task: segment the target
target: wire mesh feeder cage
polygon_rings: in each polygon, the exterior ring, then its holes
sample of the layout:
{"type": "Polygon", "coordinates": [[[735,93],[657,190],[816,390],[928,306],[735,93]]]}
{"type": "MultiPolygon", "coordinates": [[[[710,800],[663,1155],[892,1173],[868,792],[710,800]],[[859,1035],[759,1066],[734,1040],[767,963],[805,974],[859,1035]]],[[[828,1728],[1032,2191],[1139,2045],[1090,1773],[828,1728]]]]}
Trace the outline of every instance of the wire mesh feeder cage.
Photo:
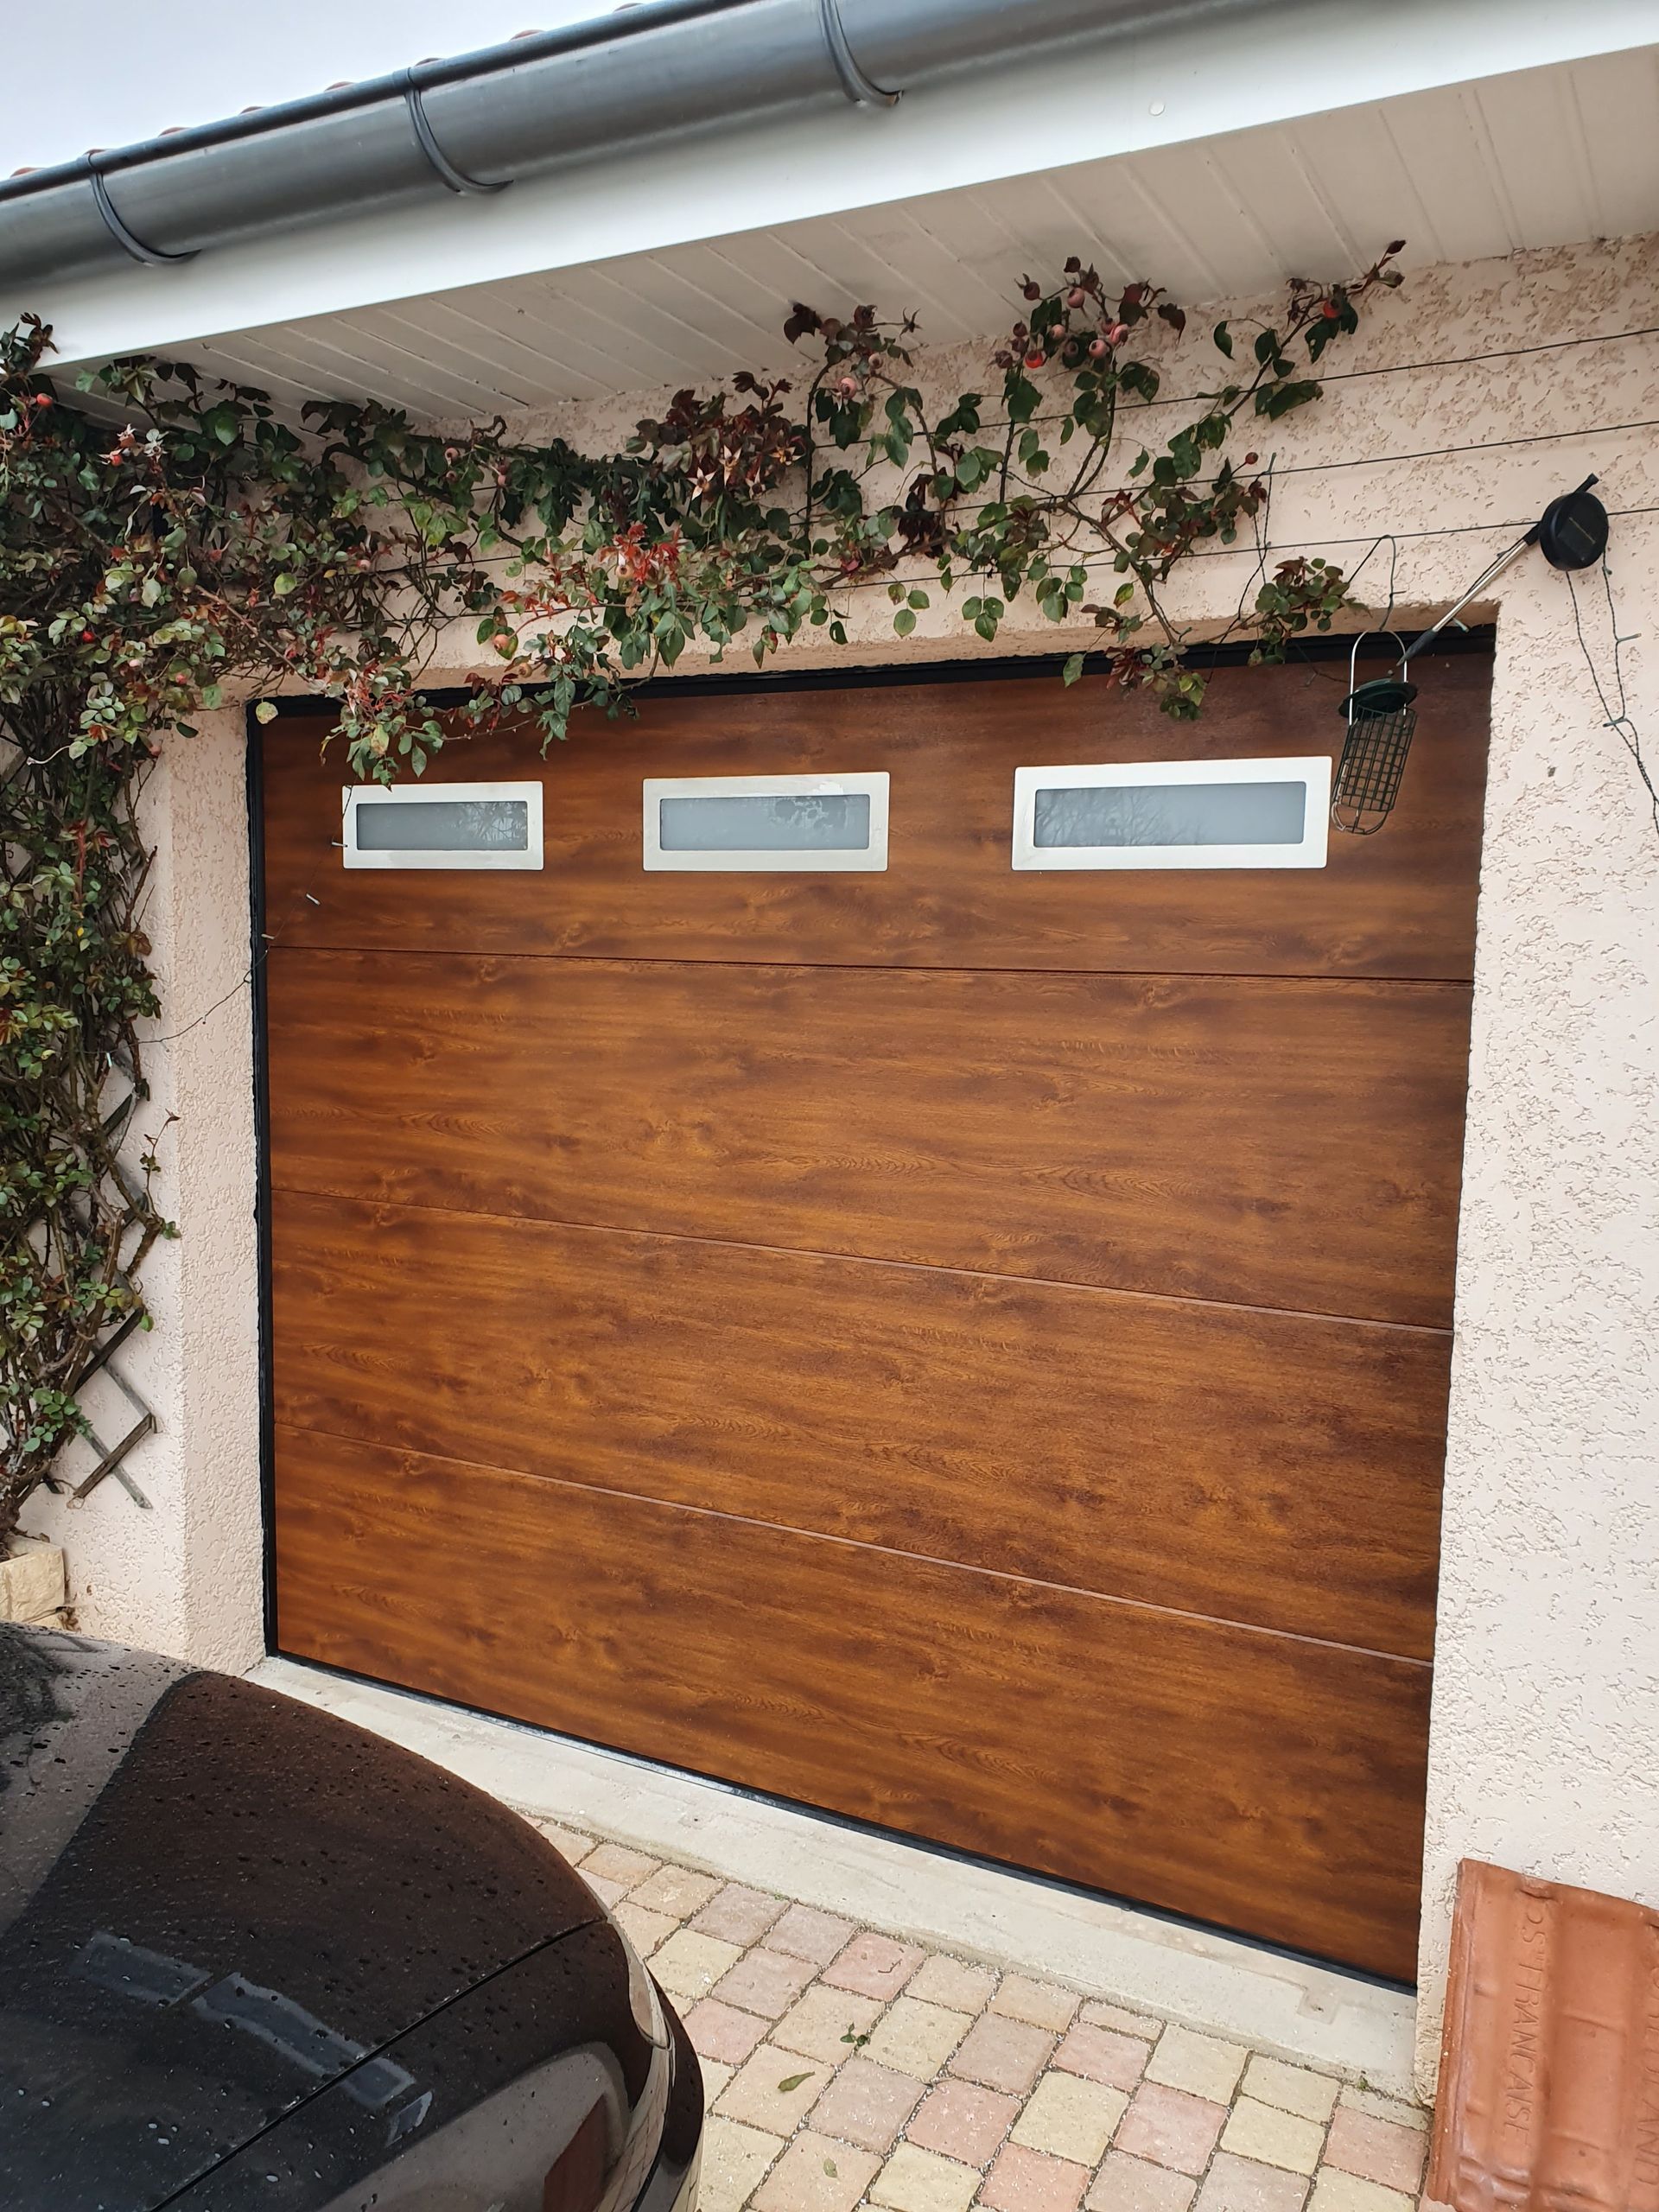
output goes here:
{"type": "Polygon", "coordinates": [[[1333,785],[1331,813],[1332,825],[1351,835],[1372,835],[1382,826],[1395,804],[1416,724],[1417,687],[1406,678],[1404,643],[1394,632],[1362,633],[1356,640],[1351,658],[1351,690],[1341,707],[1348,727],[1333,785]],[[1356,684],[1357,650],[1365,635],[1390,635],[1402,648],[1401,664],[1393,674],[1356,684]]]}

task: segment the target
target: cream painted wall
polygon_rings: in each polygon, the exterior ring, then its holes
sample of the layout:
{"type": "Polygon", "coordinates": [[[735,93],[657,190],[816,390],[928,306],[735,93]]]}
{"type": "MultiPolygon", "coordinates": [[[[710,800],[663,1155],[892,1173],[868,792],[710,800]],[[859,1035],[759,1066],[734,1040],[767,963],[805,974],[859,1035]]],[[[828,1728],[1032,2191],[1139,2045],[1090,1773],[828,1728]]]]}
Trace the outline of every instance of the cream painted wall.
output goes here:
{"type": "MultiPolygon", "coordinates": [[[[1659,836],[1619,739],[1605,727],[1574,633],[1570,587],[1532,554],[1494,589],[1498,646],[1479,927],[1421,1955],[1423,2086],[1432,2080],[1456,1862],[1467,1853],[1659,1902],[1659,1827],[1651,1812],[1659,1764],[1659,836]]],[[[1384,529],[1396,534],[1398,603],[1407,611],[1446,606],[1554,493],[1596,469],[1614,513],[1612,575],[1624,628],[1648,632],[1659,593],[1659,443],[1651,423],[1659,418],[1659,339],[1558,348],[1554,341],[1659,326],[1659,240],[1425,271],[1370,318],[1319,406],[1262,439],[1276,466],[1272,541],[1354,562],[1384,529]]],[[[163,1426],[133,1462],[156,1509],[141,1516],[111,1486],[79,1513],[54,1508],[87,1626],[227,1661],[257,1649],[252,1165],[240,728],[229,715],[173,756],[150,797],[163,849],[153,921],[174,1026],[207,1016],[155,1057],[181,1121],[162,1146],[184,1237],[150,1271],[159,1328],[141,1357],[163,1426]]],[[[880,593],[861,593],[851,652],[810,646],[797,659],[918,659],[972,649],[937,611],[900,646],[880,593]]],[[[1251,555],[1195,563],[1183,612],[1213,624],[1252,582],[1251,555]]],[[[1626,658],[1632,708],[1659,755],[1659,645],[1643,635],[1626,658]]],[[[577,442],[613,437],[661,395],[646,394],[558,418],[577,442]]],[[[1580,585],[1586,639],[1604,675],[1611,664],[1606,609],[1595,576],[1580,585]]],[[[1050,650],[1071,638],[1030,620],[1011,626],[999,651],[1050,650]]],[[[985,377],[982,353],[929,361],[928,382],[985,377]]],[[[1176,391],[1210,373],[1195,344],[1170,363],[1176,391]]],[[[460,635],[434,678],[454,681],[474,650],[460,635]]],[[[1367,563],[1362,588],[1386,594],[1389,548],[1367,563]]]]}
{"type": "MultiPolygon", "coordinates": [[[[86,1630],[214,1665],[240,1669],[263,1654],[251,1041],[247,977],[250,957],[247,828],[242,712],[204,714],[197,739],[175,745],[151,772],[142,810],[156,855],[143,912],[164,1012],[143,1050],[152,1097],[136,1125],[158,1155],[157,1203],[182,1233],[154,1249],[143,1275],[156,1326],[129,1340],[117,1363],[158,1421],[126,1463],[149,1507],[141,1511],[115,1478],[106,1478],[83,1503],[38,1495],[28,1525],[65,1546],[77,1619],[86,1630]]],[[[127,1409],[110,1393],[91,1403],[106,1441],[121,1434],[127,1409]]],[[[84,1472],[89,1458],[76,1446],[69,1471],[84,1472]]]]}

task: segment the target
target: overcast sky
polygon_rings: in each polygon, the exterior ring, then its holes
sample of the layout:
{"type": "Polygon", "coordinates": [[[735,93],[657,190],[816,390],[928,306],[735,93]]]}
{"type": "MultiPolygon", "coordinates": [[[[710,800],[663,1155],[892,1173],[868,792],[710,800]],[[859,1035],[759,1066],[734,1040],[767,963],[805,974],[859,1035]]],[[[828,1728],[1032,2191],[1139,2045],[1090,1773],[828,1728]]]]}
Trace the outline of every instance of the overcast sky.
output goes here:
{"type": "Polygon", "coordinates": [[[111,147],[302,95],[337,81],[375,76],[426,57],[470,51],[532,29],[545,29],[612,12],[615,0],[148,0],[141,10],[124,0],[19,0],[4,10],[3,66],[0,67],[0,175],[69,159],[95,146],[111,147]]]}

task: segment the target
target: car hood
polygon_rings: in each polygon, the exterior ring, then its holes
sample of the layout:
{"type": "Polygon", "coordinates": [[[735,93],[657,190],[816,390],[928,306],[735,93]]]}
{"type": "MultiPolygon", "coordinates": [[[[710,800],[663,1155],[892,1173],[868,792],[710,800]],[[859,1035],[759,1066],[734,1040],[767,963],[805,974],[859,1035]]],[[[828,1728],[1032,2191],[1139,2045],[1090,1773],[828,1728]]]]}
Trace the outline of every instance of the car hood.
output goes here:
{"type": "Polygon", "coordinates": [[[244,1681],[63,1634],[0,1627],[0,2203],[77,2203],[105,2212],[149,2212],[302,2102],[490,1976],[598,1917],[594,1897],[530,1824],[470,1785],[347,1724],[244,1681]]]}

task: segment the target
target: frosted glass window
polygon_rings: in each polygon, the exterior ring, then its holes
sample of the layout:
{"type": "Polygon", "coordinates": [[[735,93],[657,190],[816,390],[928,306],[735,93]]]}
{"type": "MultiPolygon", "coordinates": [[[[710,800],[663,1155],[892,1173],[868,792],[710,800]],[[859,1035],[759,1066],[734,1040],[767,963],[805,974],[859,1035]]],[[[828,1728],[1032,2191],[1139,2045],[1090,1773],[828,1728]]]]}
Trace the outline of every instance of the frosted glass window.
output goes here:
{"type": "Polygon", "coordinates": [[[753,796],[667,798],[659,801],[660,843],[663,852],[868,851],[870,840],[870,799],[866,794],[802,795],[778,797],[753,796]]]}
{"type": "Polygon", "coordinates": [[[1326,864],[1331,761],[1329,755],[1128,763],[1017,769],[1014,782],[1013,865],[1015,869],[1313,868],[1326,864]]]}
{"type": "Polygon", "coordinates": [[[342,844],[345,867],[363,869],[540,869],[543,865],[543,795],[540,783],[447,784],[426,788],[359,786],[347,788],[342,794],[342,844]]]}
{"type": "Polygon", "coordinates": [[[644,866],[647,871],[716,871],[875,872],[887,866],[888,779],[885,772],[831,776],[790,775],[646,779],[644,787],[644,866]]]}
{"type": "Polygon", "coordinates": [[[1035,793],[1033,841],[1038,848],[1300,844],[1305,828],[1306,784],[1295,780],[1279,782],[1046,788],[1035,793]]]}
{"type": "Polygon", "coordinates": [[[447,800],[429,806],[405,804],[395,799],[359,808],[357,814],[357,842],[359,851],[527,851],[529,842],[529,810],[524,799],[447,800]]]}

